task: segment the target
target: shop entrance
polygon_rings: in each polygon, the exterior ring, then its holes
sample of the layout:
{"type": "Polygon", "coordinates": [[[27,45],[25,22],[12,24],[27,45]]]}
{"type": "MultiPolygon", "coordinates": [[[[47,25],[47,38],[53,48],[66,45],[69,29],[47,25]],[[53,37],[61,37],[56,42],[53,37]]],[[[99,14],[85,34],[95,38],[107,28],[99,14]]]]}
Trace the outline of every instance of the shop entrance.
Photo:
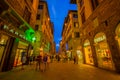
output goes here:
{"type": "Polygon", "coordinates": [[[94,65],[92,52],[89,40],[85,40],[84,44],[84,48],[85,58],[85,62],[88,64],[92,64],[93,66],[93,63],[94,65]]]}
{"type": "Polygon", "coordinates": [[[22,56],[22,52],[25,52],[26,54],[23,55],[27,55],[27,53],[28,44],[24,43],[20,41],[19,40],[18,48],[17,49],[15,58],[14,63],[14,67],[18,66],[22,64],[21,60],[22,56]]]}
{"type": "Polygon", "coordinates": [[[78,59],[79,64],[80,63],[83,63],[83,54],[81,50],[76,50],[77,55],[78,59]]]}
{"type": "Polygon", "coordinates": [[[98,66],[106,69],[114,70],[114,67],[111,54],[109,47],[106,40],[106,35],[103,33],[99,33],[95,36],[94,40],[96,52],[98,61],[98,66]]]}

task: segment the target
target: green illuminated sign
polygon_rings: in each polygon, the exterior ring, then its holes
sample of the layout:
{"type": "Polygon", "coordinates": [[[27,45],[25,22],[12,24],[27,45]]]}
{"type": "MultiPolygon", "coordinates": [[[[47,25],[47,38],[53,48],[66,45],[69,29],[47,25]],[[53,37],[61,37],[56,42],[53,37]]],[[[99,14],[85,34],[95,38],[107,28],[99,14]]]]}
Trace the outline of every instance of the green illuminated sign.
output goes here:
{"type": "Polygon", "coordinates": [[[34,40],[35,40],[35,39],[34,35],[35,37],[34,32],[32,29],[29,29],[25,31],[25,35],[26,39],[27,40],[31,42],[34,40]]]}

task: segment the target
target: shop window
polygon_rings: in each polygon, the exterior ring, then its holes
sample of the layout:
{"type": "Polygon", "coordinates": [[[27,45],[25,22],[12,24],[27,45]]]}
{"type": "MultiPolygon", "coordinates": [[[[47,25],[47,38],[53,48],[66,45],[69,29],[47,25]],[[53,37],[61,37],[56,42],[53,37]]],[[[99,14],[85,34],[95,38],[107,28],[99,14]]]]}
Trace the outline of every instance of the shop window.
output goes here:
{"type": "Polygon", "coordinates": [[[2,56],[4,53],[5,47],[7,43],[8,39],[8,37],[4,35],[1,34],[0,37],[0,62],[1,64],[2,56]]]}
{"type": "Polygon", "coordinates": [[[1,45],[5,45],[7,43],[8,37],[4,35],[0,35],[0,43],[1,45]]]}
{"type": "Polygon", "coordinates": [[[94,39],[96,52],[98,60],[98,66],[104,68],[114,70],[114,66],[112,61],[111,54],[109,47],[109,45],[107,43],[105,34],[101,32],[102,33],[98,33],[95,37],[94,39]]]}

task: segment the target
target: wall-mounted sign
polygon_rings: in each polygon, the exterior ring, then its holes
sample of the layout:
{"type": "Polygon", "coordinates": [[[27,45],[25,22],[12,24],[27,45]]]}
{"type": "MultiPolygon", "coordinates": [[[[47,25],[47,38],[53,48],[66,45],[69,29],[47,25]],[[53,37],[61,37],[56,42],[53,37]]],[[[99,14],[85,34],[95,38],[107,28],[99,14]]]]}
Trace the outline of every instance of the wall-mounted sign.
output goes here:
{"type": "Polygon", "coordinates": [[[106,40],[106,36],[104,35],[101,36],[94,39],[94,41],[95,43],[100,42],[106,40]]]}
{"type": "Polygon", "coordinates": [[[20,32],[15,30],[16,29],[11,28],[6,25],[4,25],[3,28],[5,30],[18,36],[24,39],[26,39],[25,35],[21,34],[20,32]]]}
{"type": "Polygon", "coordinates": [[[86,42],[85,44],[84,42],[84,47],[91,45],[90,44],[90,42],[86,42]]]}

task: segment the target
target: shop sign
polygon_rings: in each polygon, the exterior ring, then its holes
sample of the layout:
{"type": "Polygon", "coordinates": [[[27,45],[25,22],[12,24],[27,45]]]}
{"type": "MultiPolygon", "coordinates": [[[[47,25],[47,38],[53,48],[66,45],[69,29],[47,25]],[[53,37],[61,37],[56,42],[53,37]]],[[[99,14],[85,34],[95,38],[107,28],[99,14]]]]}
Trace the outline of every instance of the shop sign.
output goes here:
{"type": "Polygon", "coordinates": [[[90,44],[90,42],[86,42],[85,44],[84,42],[84,47],[91,45],[90,44]]]}
{"type": "Polygon", "coordinates": [[[3,29],[8,30],[10,28],[8,26],[4,25],[3,29]]]}
{"type": "Polygon", "coordinates": [[[11,33],[12,33],[24,39],[26,39],[25,36],[19,33],[17,32],[19,31],[14,31],[16,30],[8,27],[9,26],[4,25],[3,29],[10,32],[11,33]]]}
{"type": "Polygon", "coordinates": [[[16,35],[18,35],[18,32],[15,32],[16,35]]]}
{"type": "Polygon", "coordinates": [[[97,38],[94,39],[94,41],[95,43],[100,42],[106,40],[106,36],[104,35],[102,36],[101,36],[97,38]]]}
{"type": "Polygon", "coordinates": [[[14,30],[12,29],[10,29],[9,32],[14,33],[14,30]]]}

